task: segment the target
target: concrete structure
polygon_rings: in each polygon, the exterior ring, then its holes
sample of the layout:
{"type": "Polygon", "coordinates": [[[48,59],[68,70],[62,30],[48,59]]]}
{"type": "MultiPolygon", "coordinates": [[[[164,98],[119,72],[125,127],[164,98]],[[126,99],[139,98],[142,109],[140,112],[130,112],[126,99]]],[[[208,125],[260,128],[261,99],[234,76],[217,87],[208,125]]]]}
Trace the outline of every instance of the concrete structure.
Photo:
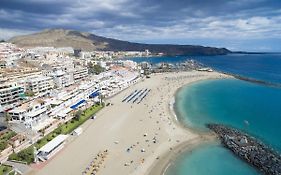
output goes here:
{"type": "Polygon", "coordinates": [[[24,124],[26,128],[34,129],[37,125],[41,123],[45,120],[49,118],[48,113],[48,112],[50,108],[50,104],[47,104],[46,101],[40,98],[24,103],[17,107],[9,111],[9,115],[11,116],[12,120],[12,121],[22,123],[24,124]]]}
{"type": "Polygon", "coordinates": [[[38,152],[37,156],[42,160],[42,158],[46,160],[47,160],[53,156],[60,150],[63,148],[65,141],[66,140],[68,136],[66,135],[59,135],[56,137],[48,143],[38,150],[38,152]]]}
{"type": "Polygon", "coordinates": [[[69,86],[73,84],[74,84],[74,80],[73,75],[72,73],[67,73],[61,70],[56,70],[58,71],[55,71],[52,75],[54,79],[55,86],[58,88],[68,87],[69,86]]]}
{"type": "Polygon", "coordinates": [[[85,67],[76,67],[73,73],[74,81],[79,81],[79,80],[83,79],[88,76],[88,69],[85,67]]]}
{"type": "Polygon", "coordinates": [[[23,87],[17,86],[19,85],[15,82],[6,82],[2,84],[1,82],[0,87],[0,102],[1,106],[5,106],[10,105],[12,107],[14,103],[18,102],[22,99],[24,94],[23,87]]]}
{"type": "Polygon", "coordinates": [[[54,86],[53,78],[52,77],[42,76],[36,76],[38,77],[33,77],[29,78],[26,82],[26,92],[34,93],[34,95],[39,95],[37,94],[45,93],[52,89],[54,86]]]}

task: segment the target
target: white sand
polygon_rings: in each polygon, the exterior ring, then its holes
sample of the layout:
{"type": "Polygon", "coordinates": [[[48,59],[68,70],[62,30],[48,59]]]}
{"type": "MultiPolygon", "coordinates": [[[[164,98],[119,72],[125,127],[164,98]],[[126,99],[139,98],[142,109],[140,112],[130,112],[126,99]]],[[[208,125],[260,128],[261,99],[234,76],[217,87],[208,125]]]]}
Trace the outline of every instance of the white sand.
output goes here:
{"type": "Polygon", "coordinates": [[[144,80],[120,93],[107,101],[115,105],[106,107],[99,112],[95,120],[88,120],[83,126],[84,132],[70,143],[52,160],[40,170],[35,170],[29,174],[48,175],[77,175],[81,174],[97,154],[101,151],[108,149],[109,153],[98,174],[109,175],[124,175],[131,174],[135,175],[154,174],[152,175],[161,174],[171,158],[172,153],[177,152],[188,145],[192,147],[209,138],[209,136],[202,136],[187,128],[182,127],[175,119],[175,116],[171,110],[171,102],[177,89],[184,85],[195,81],[207,79],[226,78],[228,76],[214,72],[183,72],[179,73],[168,73],[152,75],[151,78],[144,80]],[[152,89],[147,96],[140,104],[124,103],[121,102],[123,98],[131,93],[136,89],[144,89],[147,88],[152,89]],[[127,150],[130,146],[134,147],[128,153],[127,150]],[[155,136],[157,143],[152,143],[155,136]],[[140,152],[143,148],[146,152],[140,152]],[[123,166],[126,162],[129,166],[123,166]],[[118,144],[113,142],[118,141],[118,144]]]}

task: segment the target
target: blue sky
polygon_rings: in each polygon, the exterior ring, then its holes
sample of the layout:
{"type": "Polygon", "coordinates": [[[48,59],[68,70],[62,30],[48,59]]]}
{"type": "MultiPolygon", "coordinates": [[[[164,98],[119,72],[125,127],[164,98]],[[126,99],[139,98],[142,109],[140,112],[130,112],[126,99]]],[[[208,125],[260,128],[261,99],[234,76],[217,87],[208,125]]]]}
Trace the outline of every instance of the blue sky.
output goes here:
{"type": "Polygon", "coordinates": [[[0,39],[7,39],[13,36],[18,35],[36,32],[49,28],[61,28],[78,30],[93,33],[98,35],[136,42],[155,43],[190,44],[215,46],[220,47],[226,47],[232,50],[259,51],[281,51],[281,0],[0,0],[0,39]]]}

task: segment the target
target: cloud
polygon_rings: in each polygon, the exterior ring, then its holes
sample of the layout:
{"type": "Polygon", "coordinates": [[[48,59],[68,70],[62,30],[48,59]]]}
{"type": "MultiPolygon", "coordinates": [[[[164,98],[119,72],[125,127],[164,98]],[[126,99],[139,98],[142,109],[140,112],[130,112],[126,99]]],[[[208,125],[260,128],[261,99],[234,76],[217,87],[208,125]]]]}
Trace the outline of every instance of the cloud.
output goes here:
{"type": "MultiPolygon", "coordinates": [[[[189,40],[198,38],[207,39],[236,39],[275,38],[280,38],[281,24],[281,3],[276,0],[214,0],[210,1],[202,0],[137,0],[59,0],[0,0],[0,27],[6,31],[18,31],[12,33],[27,33],[31,31],[38,31],[47,28],[65,28],[93,32],[104,36],[136,41],[143,40],[157,40],[184,39],[189,40]]],[[[11,34],[5,34],[5,36],[11,36],[11,34]]],[[[4,36],[3,31],[0,36],[4,36]]]]}
{"type": "Polygon", "coordinates": [[[12,29],[0,28],[0,38],[1,40],[4,39],[6,40],[11,38],[12,37],[20,35],[31,34],[29,33],[33,33],[36,31],[32,31],[22,30],[12,29]]]}

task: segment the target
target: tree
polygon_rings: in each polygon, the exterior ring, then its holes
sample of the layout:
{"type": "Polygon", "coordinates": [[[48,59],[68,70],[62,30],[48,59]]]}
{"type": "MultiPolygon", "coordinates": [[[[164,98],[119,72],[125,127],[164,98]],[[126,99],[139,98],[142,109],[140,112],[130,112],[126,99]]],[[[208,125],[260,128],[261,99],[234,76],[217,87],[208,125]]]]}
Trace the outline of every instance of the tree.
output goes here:
{"type": "Polygon", "coordinates": [[[78,121],[79,121],[82,114],[82,112],[83,111],[79,110],[75,113],[74,119],[78,121]]]}
{"type": "Polygon", "coordinates": [[[104,68],[99,65],[94,65],[90,62],[91,63],[88,63],[87,67],[89,71],[89,73],[95,74],[99,74],[105,70],[104,68]]]}
{"type": "Polygon", "coordinates": [[[1,39],[0,42],[1,43],[5,42],[5,40],[3,39],[1,39]]]}

